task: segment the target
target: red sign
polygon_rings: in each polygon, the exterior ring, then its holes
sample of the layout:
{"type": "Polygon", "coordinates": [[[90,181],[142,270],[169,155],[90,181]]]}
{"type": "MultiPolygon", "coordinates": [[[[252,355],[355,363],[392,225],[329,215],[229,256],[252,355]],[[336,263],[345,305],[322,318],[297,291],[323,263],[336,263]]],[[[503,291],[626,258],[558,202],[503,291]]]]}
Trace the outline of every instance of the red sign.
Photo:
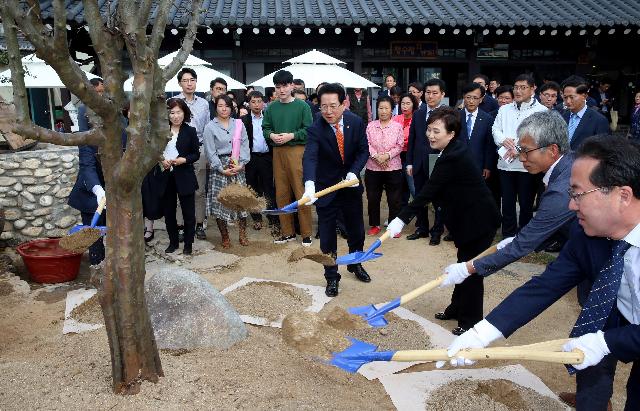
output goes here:
{"type": "Polygon", "coordinates": [[[390,44],[390,57],[402,59],[403,58],[412,59],[419,58],[434,59],[438,57],[437,52],[437,42],[429,41],[392,41],[390,44]]]}

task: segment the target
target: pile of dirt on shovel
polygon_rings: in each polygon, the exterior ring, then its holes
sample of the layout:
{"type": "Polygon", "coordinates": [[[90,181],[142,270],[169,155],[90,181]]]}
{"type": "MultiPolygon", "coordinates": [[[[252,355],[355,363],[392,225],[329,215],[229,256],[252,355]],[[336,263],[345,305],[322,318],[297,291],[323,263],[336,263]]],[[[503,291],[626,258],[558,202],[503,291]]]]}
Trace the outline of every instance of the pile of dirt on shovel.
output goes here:
{"type": "Polygon", "coordinates": [[[306,247],[300,247],[295,249],[288,258],[287,262],[294,262],[299,261],[305,258],[323,265],[332,266],[336,264],[335,259],[329,254],[325,254],[318,249],[306,247]]]}
{"type": "Polygon", "coordinates": [[[228,293],[225,297],[236,309],[241,314],[265,318],[271,321],[277,321],[285,315],[296,312],[302,311],[307,308],[312,304],[312,299],[310,295],[302,289],[288,284],[269,281],[262,282],[252,282],[228,293]]]}
{"type": "Polygon", "coordinates": [[[82,253],[100,238],[102,234],[101,229],[87,227],[73,234],[60,238],[59,243],[60,247],[74,253],[82,253]]]}
{"type": "Polygon", "coordinates": [[[221,189],[217,198],[224,206],[232,210],[237,211],[260,212],[266,208],[266,200],[262,197],[258,197],[256,193],[249,187],[239,184],[230,184],[221,189]]]}
{"type": "Polygon", "coordinates": [[[554,399],[540,394],[534,390],[503,379],[483,380],[474,380],[469,378],[452,381],[433,391],[427,400],[425,409],[431,411],[435,410],[439,411],[450,410],[482,411],[490,410],[495,411],[526,411],[530,410],[549,411],[558,411],[567,409],[561,403],[554,399]]]}
{"type": "Polygon", "coordinates": [[[349,337],[355,338],[362,341],[378,346],[378,350],[423,350],[432,348],[428,334],[420,324],[411,320],[403,319],[392,313],[387,313],[385,316],[389,323],[384,327],[371,327],[352,330],[348,332],[349,337]]]}

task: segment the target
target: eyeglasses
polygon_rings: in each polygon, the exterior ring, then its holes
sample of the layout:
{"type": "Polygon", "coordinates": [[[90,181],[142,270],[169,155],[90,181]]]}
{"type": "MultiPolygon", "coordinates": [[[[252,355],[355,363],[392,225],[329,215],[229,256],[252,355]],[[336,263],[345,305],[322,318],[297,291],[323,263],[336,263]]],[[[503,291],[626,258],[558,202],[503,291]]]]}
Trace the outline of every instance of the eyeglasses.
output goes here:
{"type": "Polygon", "coordinates": [[[332,112],[338,109],[341,105],[321,105],[320,107],[320,111],[324,113],[328,112],[332,112]]]}
{"type": "Polygon", "coordinates": [[[479,97],[471,95],[467,95],[463,97],[465,98],[463,99],[470,101],[477,101],[481,99],[483,97],[479,97]]]}
{"type": "Polygon", "coordinates": [[[557,94],[545,93],[540,94],[545,97],[550,99],[557,98],[557,94]]]}
{"type": "Polygon", "coordinates": [[[530,88],[530,86],[528,85],[517,85],[512,88],[515,90],[526,90],[530,88]]]}
{"type": "Polygon", "coordinates": [[[528,154],[534,151],[539,150],[545,148],[546,148],[550,145],[546,145],[541,147],[531,149],[527,149],[520,147],[522,146],[517,145],[516,147],[516,151],[517,151],[519,155],[523,156],[524,158],[528,158],[528,154]]]}
{"type": "Polygon", "coordinates": [[[567,191],[568,194],[571,200],[575,201],[577,205],[578,204],[583,196],[597,191],[607,192],[609,188],[603,187],[600,187],[578,193],[575,193],[570,187],[567,191]]]}
{"type": "Polygon", "coordinates": [[[179,82],[184,83],[193,83],[197,82],[197,79],[193,78],[189,78],[191,79],[183,79],[179,82]]]}

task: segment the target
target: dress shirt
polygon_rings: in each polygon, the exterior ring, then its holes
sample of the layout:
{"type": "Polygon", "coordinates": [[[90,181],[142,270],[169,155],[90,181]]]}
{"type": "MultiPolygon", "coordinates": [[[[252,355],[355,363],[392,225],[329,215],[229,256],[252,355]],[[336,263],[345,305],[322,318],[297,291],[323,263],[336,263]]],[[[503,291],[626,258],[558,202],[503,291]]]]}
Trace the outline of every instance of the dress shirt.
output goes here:
{"type": "MultiPolygon", "coordinates": [[[[578,125],[586,112],[588,108],[589,107],[585,104],[581,110],[575,114],[578,118],[578,125]]],[[[573,111],[569,116],[574,115],[573,111]]]]}
{"type": "Polygon", "coordinates": [[[166,160],[175,160],[178,156],[179,154],[177,150],[176,145],[178,134],[179,133],[172,133],[172,136],[165,148],[163,154],[163,158],[166,160]]]}
{"type": "Polygon", "coordinates": [[[189,101],[185,98],[184,94],[180,93],[174,98],[179,98],[185,101],[191,112],[192,116],[191,120],[187,122],[188,119],[184,119],[186,123],[196,129],[197,135],[200,142],[202,145],[203,139],[203,135],[204,129],[210,118],[209,105],[208,101],[194,94],[193,100],[189,101]]]}
{"type": "Polygon", "coordinates": [[[466,128],[466,124],[468,117],[469,119],[469,114],[471,114],[471,132],[467,137],[470,141],[471,137],[471,134],[474,128],[476,119],[477,119],[478,109],[471,113],[465,107],[465,120],[463,124],[461,124],[461,126],[466,128]]]}
{"type": "Polygon", "coordinates": [[[619,290],[618,292],[617,307],[621,314],[631,323],[636,325],[640,324],[640,223],[633,230],[624,237],[624,241],[632,245],[624,255],[624,267],[619,290]]]}
{"type": "MultiPolygon", "coordinates": [[[[600,94],[601,101],[603,101],[607,99],[607,97],[606,93],[602,92],[598,93],[600,94]]],[[[608,108],[606,104],[602,104],[601,110],[604,114],[604,112],[608,112],[608,108]]]]}
{"type": "Polygon", "coordinates": [[[544,175],[542,180],[546,188],[548,186],[551,175],[555,167],[559,162],[562,159],[563,155],[561,155],[551,166],[544,175]]]}
{"type": "Polygon", "coordinates": [[[404,133],[402,125],[395,121],[391,120],[386,126],[382,127],[378,119],[368,124],[366,131],[370,156],[377,154],[383,154],[388,153],[390,157],[386,167],[381,167],[373,158],[369,158],[366,164],[367,169],[373,171],[392,171],[402,169],[400,154],[404,146],[404,133]]]}
{"type": "Polygon", "coordinates": [[[262,129],[262,124],[263,116],[261,112],[259,116],[257,116],[251,111],[251,116],[253,132],[253,148],[252,152],[257,153],[265,153],[269,151],[268,145],[264,137],[262,129]]]}
{"type": "MultiPolygon", "coordinates": [[[[203,144],[206,157],[212,168],[220,172],[229,165],[222,163],[220,156],[230,156],[232,152],[232,141],[236,124],[236,119],[229,119],[229,127],[227,130],[219,120],[217,116],[205,126],[203,144]]],[[[247,133],[243,123],[238,121],[242,128],[241,135],[241,142],[239,164],[246,165],[250,159],[249,145],[247,133]]]]}

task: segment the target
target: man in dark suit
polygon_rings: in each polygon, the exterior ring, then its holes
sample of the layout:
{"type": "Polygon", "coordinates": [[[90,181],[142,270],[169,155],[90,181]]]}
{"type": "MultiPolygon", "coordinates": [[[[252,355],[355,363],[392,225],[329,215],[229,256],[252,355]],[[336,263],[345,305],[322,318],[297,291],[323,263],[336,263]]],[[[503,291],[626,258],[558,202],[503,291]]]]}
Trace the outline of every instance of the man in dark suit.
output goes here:
{"type": "Polygon", "coordinates": [[[610,132],[608,121],[603,115],[594,110],[587,109],[586,101],[588,94],[588,87],[584,79],[578,76],[571,76],[563,82],[562,88],[565,104],[567,108],[563,116],[568,125],[568,136],[570,144],[572,150],[576,150],[587,137],[599,134],[609,134],[610,132]]]}
{"type": "Polygon", "coordinates": [[[591,93],[595,106],[600,113],[607,118],[608,122],[612,122],[611,121],[612,99],[609,91],[610,87],[610,82],[607,80],[602,80],[599,85],[598,88],[591,93]]]}
{"type": "Polygon", "coordinates": [[[397,85],[396,77],[392,74],[390,73],[385,76],[385,85],[386,89],[382,90],[379,91],[378,96],[387,96],[391,97],[390,90],[397,85]]]}
{"type": "Polygon", "coordinates": [[[461,128],[459,138],[467,143],[473,155],[475,162],[482,174],[485,180],[489,178],[491,173],[490,169],[494,168],[497,160],[496,147],[493,140],[492,131],[492,127],[494,119],[491,115],[477,108],[479,104],[485,96],[485,89],[479,84],[474,82],[464,87],[462,91],[464,102],[464,109],[460,111],[461,123],[461,128]]]}
{"type": "MultiPolygon", "coordinates": [[[[487,92],[481,100],[478,108],[483,111],[487,113],[491,113],[499,108],[499,105],[496,99],[495,99],[489,94],[487,92]]],[[[487,89],[489,84],[489,79],[486,75],[482,74],[478,74],[473,78],[472,82],[476,83],[482,86],[485,91],[485,93],[487,89]]]]}
{"type": "MultiPolygon", "coordinates": [[[[369,151],[364,124],[359,117],[344,109],[345,91],[341,85],[333,83],[322,87],[319,92],[319,99],[322,118],[316,119],[307,130],[308,137],[303,159],[303,178],[305,182],[305,190],[304,195],[316,203],[321,251],[335,256],[337,251],[336,222],[338,211],[343,212],[348,238],[349,252],[362,251],[364,244],[364,229],[362,195],[363,190],[361,185],[345,188],[316,199],[315,192],[336,184],[343,180],[357,180],[369,156],[369,151]]],[[[338,266],[325,266],[325,277],[327,281],[326,295],[332,297],[338,295],[338,285],[341,277],[338,271],[338,266]]],[[[353,273],[360,281],[371,282],[370,277],[361,264],[347,265],[348,271],[353,273]]]]}
{"type": "MultiPolygon", "coordinates": [[[[429,146],[426,136],[427,121],[431,112],[440,106],[446,91],[446,84],[440,79],[430,79],[425,85],[424,93],[426,104],[414,113],[410,127],[408,143],[406,171],[408,175],[413,176],[416,193],[420,191],[429,178],[429,154],[435,153],[429,146]]],[[[416,232],[407,236],[407,240],[414,240],[431,236],[429,245],[438,245],[444,230],[440,209],[437,204],[433,204],[435,211],[435,219],[433,227],[429,231],[429,220],[426,208],[419,211],[416,217],[416,232]]]]}
{"type": "Polygon", "coordinates": [[[579,224],[574,224],[569,240],[556,260],[539,276],[534,277],[515,291],[473,328],[453,341],[448,350],[448,356],[461,355],[451,360],[452,365],[470,364],[460,349],[485,347],[498,338],[507,337],[534,318],[585,279],[593,283],[590,294],[570,335],[572,339],[562,348],[566,351],[577,349],[585,353],[583,362],[570,368],[570,372],[577,370],[576,409],[581,410],[605,410],[613,391],[613,380],[617,361],[633,362],[627,385],[627,398],[625,410],[640,410],[640,305],[637,285],[640,281],[640,145],[623,137],[596,136],[587,139],[578,150],[572,169],[569,207],[577,213],[579,224]]]}

